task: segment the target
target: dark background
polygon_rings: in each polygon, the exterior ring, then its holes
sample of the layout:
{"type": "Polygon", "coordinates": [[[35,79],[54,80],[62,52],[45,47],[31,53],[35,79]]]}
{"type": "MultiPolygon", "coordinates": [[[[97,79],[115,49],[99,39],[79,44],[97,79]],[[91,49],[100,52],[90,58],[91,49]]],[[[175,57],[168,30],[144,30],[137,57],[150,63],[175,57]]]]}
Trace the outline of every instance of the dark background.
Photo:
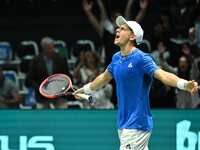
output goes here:
{"type": "MultiPolygon", "coordinates": [[[[37,42],[40,47],[40,39],[45,36],[50,36],[56,40],[64,40],[67,44],[68,48],[71,48],[75,42],[80,39],[89,39],[95,42],[96,49],[101,43],[100,39],[88,20],[82,7],[82,0],[21,0],[0,0],[0,41],[8,41],[12,46],[14,52],[16,50],[21,40],[33,40],[37,42]]],[[[145,32],[144,37],[150,40],[153,32],[153,27],[158,17],[160,10],[166,9],[171,3],[172,5],[172,0],[150,0],[149,3],[147,12],[143,20],[142,25],[145,32]]],[[[119,10],[123,15],[126,5],[127,1],[123,0],[103,0],[108,16],[114,11],[119,10]]],[[[132,17],[134,17],[140,9],[139,4],[139,0],[135,0],[134,4],[132,8],[132,17]]],[[[93,13],[99,18],[99,10],[96,4],[95,0],[94,1],[93,13]]]]}

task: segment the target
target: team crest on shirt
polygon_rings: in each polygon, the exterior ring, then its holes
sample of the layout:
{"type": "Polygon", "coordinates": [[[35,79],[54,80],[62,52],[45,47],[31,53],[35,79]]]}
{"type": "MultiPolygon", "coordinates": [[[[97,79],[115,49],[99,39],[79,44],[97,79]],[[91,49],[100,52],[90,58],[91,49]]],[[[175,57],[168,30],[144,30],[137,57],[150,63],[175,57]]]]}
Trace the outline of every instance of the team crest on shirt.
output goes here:
{"type": "Polygon", "coordinates": [[[132,68],[133,66],[132,67],[132,62],[130,62],[128,66],[128,68],[132,68]]]}

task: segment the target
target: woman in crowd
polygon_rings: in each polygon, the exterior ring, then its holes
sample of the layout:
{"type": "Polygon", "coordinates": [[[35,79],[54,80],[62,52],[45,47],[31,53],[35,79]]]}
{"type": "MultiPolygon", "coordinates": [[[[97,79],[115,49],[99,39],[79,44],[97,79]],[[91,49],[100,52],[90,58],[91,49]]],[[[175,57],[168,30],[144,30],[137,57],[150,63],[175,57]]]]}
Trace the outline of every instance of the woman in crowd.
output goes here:
{"type": "MultiPolygon", "coordinates": [[[[179,59],[178,63],[178,67],[173,67],[169,65],[168,64],[163,58],[163,54],[161,52],[160,55],[160,64],[159,64],[162,68],[162,69],[175,74],[179,77],[182,78],[189,80],[194,79],[196,82],[200,74],[199,73],[198,64],[191,52],[191,51],[188,45],[184,43],[183,48],[183,53],[186,55],[181,56],[179,59]]],[[[176,107],[179,109],[193,109],[197,107],[200,102],[200,99],[198,93],[197,93],[193,95],[190,94],[185,91],[177,89],[177,103],[176,107]]]]}
{"type": "MultiPolygon", "coordinates": [[[[88,52],[81,51],[80,56],[80,61],[74,71],[74,75],[73,76],[75,80],[76,78],[78,85],[78,87],[80,87],[87,83],[92,81],[93,80],[101,73],[102,73],[103,69],[101,66],[100,58],[98,54],[94,51],[86,51],[88,52]]],[[[113,109],[114,107],[110,100],[112,96],[112,94],[113,88],[111,84],[107,84],[106,86],[98,91],[92,95],[93,99],[93,101],[94,102],[90,103],[86,101],[83,101],[83,108],[85,109],[89,109],[93,108],[98,109],[113,109]]]]}

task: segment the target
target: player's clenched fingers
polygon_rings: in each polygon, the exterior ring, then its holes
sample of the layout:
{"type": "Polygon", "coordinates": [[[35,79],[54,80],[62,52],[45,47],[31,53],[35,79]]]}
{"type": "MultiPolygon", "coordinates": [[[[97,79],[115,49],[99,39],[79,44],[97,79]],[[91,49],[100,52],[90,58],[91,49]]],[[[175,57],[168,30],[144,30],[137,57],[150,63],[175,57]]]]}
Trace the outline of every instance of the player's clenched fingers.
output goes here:
{"type": "Polygon", "coordinates": [[[73,96],[77,99],[84,99],[75,95],[73,96]]]}
{"type": "Polygon", "coordinates": [[[82,93],[81,90],[76,90],[73,94],[76,99],[82,99],[82,98],[77,96],[76,94],[81,93],[82,93]]]}
{"type": "Polygon", "coordinates": [[[195,81],[194,83],[194,80],[191,81],[190,80],[188,84],[190,85],[194,85],[195,81]]]}
{"type": "Polygon", "coordinates": [[[198,88],[196,87],[194,87],[191,92],[192,95],[196,93],[198,90],[198,88]]]}
{"type": "Polygon", "coordinates": [[[194,87],[197,88],[198,88],[198,83],[196,82],[194,82],[194,87]]]}
{"type": "Polygon", "coordinates": [[[79,88],[81,89],[76,90],[73,94],[76,99],[84,99],[76,95],[79,93],[84,93],[84,92],[83,88],[79,88]]]}
{"type": "Polygon", "coordinates": [[[84,93],[84,92],[83,88],[81,88],[77,90],[72,94],[75,95],[78,93],[84,93]]]}

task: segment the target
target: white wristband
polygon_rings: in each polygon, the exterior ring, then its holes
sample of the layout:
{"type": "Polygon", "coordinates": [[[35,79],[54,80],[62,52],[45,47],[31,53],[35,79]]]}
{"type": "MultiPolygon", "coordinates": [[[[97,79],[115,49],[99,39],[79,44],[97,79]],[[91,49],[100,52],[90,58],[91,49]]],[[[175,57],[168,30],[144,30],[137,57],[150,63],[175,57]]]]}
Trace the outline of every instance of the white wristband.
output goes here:
{"type": "Polygon", "coordinates": [[[185,90],[184,84],[189,81],[183,79],[179,79],[177,83],[177,87],[182,90],[185,90]]]}
{"type": "Polygon", "coordinates": [[[86,94],[90,94],[94,92],[95,91],[91,90],[90,85],[92,83],[89,83],[83,86],[84,91],[86,94]]]}

